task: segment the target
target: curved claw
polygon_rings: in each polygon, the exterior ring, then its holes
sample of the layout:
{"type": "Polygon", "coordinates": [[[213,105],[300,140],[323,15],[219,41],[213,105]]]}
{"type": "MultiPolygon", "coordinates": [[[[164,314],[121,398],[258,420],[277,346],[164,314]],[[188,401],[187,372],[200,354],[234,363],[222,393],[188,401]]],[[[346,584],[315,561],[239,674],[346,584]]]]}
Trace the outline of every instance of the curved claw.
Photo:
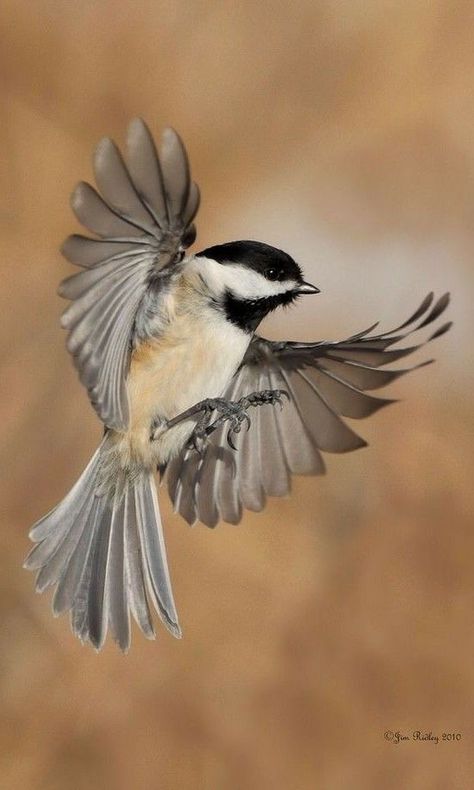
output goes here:
{"type": "Polygon", "coordinates": [[[235,451],[238,449],[233,439],[234,434],[239,434],[245,421],[247,432],[251,426],[251,419],[247,411],[250,406],[259,407],[266,404],[271,405],[278,403],[281,409],[283,408],[282,398],[291,399],[288,391],[278,389],[272,390],[268,389],[245,396],[236,402],[218,398],[209,399],[198,404],[167,423],[169,428],[180,421],[199,412],[205,412],[196,428],[190,444],[200,455],[204,454],[209,436],[227,420],[231,424],[226,435],[227,444],[235,451]],[[213,422],[209,423],[210,415],[214,410],[220,414],[213,422]]]}

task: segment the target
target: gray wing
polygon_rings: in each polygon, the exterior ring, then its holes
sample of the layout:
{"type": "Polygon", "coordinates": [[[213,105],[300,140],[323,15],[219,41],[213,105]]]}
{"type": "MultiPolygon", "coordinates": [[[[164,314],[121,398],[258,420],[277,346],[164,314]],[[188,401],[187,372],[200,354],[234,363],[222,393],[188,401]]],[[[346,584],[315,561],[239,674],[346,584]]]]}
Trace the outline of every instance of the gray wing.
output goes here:
{"type": "Polygon", "coordinates": [[[199,207],[199,189],[191,180],[186,151],[178,135],[171,129],[164,129],[159,156],[149,131],[142,119],[134,119],[128,128],[126,164],[112,139],[105,138],[99,143],[94,156],[95,179],[101,195],[87,183],[81,182],[72,193],[71,201],[73,210],[80,222],[98,238],[71,235],[61,249],[66,259],[86,270],[63,281],[59,290],[60,295],[73,301],[62,316],[62,324],[69,332],[67,346],[94,408],[106,426],[123,431],[128,425],[128,407],[126,384],[134,325],[139,308],[152,280],[155,298],[164,292],[188,246],[193,243],[196,235],[193,220],[199,207]]]}
{"type": "Polygon", "coordinates": [[[433,305],[433,294],[429,294],[411,317],[396,329],[380,334],[371,334],[376,325],[343,341],[307,343],[291,342],[272,342],[259,337],[254,338],[244,359],[224,397],[234,400],[261,389],[285,389],[290,398],[282,407],[265,405],[251,411],[251,427],[231,437],[238,450],[234,451],[227,445],[227,426],[222,426],[214,434],[202,457],[193,449],[186,447],[167,469],[168,490],[176,510],[191,524],[198,520],[213,528],[221,520],[238,524],[244,508],[259,511],[265,506],[266,496],[284,496],[290,491],[291,474],[310,475],[324,474],[325,470],[322,452],[342,453],[367,445],[345,422],[343,418],[361,419],[394,401],[372,396],[369,392],[382,387],[407,373],[432,361],[424,362],[409,369],[387,370],[383,367],[407,356],[448,330],[452,323],[443,324],[421,344],[392,349],[399,341],[436,320],[447,307],[450,296],[444,295],[433,305]]]}

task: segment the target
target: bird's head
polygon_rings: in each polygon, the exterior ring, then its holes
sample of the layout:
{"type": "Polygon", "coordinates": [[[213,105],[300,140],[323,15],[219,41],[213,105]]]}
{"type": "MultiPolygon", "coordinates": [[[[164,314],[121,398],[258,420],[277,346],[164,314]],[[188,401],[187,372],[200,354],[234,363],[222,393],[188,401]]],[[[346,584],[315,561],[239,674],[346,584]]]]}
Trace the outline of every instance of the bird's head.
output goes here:
{"type": "Polygon", "coordinates": [[[237,241],[210,247],[195,255],[196,271],[218,307],[225,311],[228,319],[245,331],[253,332],[264,317],[271,311],[280,306],[291,305],[300,295],[320,293],[318,288],[304,281],[300,267],[287,253],[264,243],[253,241],[237,241]]]}

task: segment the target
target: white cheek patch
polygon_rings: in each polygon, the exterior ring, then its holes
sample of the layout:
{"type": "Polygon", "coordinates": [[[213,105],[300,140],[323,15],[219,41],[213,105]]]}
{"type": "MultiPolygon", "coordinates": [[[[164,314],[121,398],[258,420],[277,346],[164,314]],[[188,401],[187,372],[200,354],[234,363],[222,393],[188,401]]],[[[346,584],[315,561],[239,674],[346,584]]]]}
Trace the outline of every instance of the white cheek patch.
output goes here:
{"type": "Polygon", "coordinates": [[[246,300],[252,300],[274,296],[290,291],[298,287],[298,283],[294,280],[276,281],[271,281],[255,271],[239,264],[221,264],[211,259],[201,256],[193,261],[197,275],[199,272],[211,291],[218,297],[228,290],[239,299],[246,300]]]}

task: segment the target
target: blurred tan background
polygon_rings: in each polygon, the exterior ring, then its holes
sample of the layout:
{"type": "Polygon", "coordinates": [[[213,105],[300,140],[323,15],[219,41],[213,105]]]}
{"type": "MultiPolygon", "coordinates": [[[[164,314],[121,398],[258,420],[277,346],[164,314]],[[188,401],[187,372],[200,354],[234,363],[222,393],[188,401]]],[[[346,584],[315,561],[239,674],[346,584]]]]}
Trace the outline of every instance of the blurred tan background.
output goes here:
{"type": "Polygon", "coordinates": [[[0,212],[2,345],[1,350],[1,671],[0,786],[13,790],[78,790],[107,787],[140,790],[274,790],[461,789],[474,787],[473,493],[472,320],[474,237],[474,11],[472,3],[453,0],[325,0],[302,2],[79,2],[3,0],[0,12],[2,97],[0,212]],[[101,432],[66,353],[58,321],[63,305],[55,293],[58,281],[71,271],[56,249],[75,224],[67,204],[75,181],[91,177],[90,154],[105,133],[122,143],[128,120],[142,114],[156,134],[169,123],[184,136],[204,199],[198,219],[199,246],[237,238],[257,238],[289,250],[324,293],[266,323],[269,337],[340,338],[382,317],[385,328],[403,320],[429,290],[452,290],[454,329],[422,355],[437,357],[438,363],[396,383],[391,392],[403,401],[359,426],[371,447],[343,457],[327,456],[329,475],[322,479],[296,479],[291,499],[271,501],[263,515],[247,514],[239,528],[221,525],[213,532],[199,525],[192,530],[171,513],[165,490],[160,492],[172,575],[185,638],[176,642],[160,627],[157,642],[148,643],[136,633],[130,654],[123,658],[111,643],[99,656],[72,638],[67,619],[53,620],[47,595],[35,597],[32,576],[21,569],[29,526],[65,495],[97,445],[101,432]],[[387,742],[384,731],[462,733],[460,742],[387,742]]]}

